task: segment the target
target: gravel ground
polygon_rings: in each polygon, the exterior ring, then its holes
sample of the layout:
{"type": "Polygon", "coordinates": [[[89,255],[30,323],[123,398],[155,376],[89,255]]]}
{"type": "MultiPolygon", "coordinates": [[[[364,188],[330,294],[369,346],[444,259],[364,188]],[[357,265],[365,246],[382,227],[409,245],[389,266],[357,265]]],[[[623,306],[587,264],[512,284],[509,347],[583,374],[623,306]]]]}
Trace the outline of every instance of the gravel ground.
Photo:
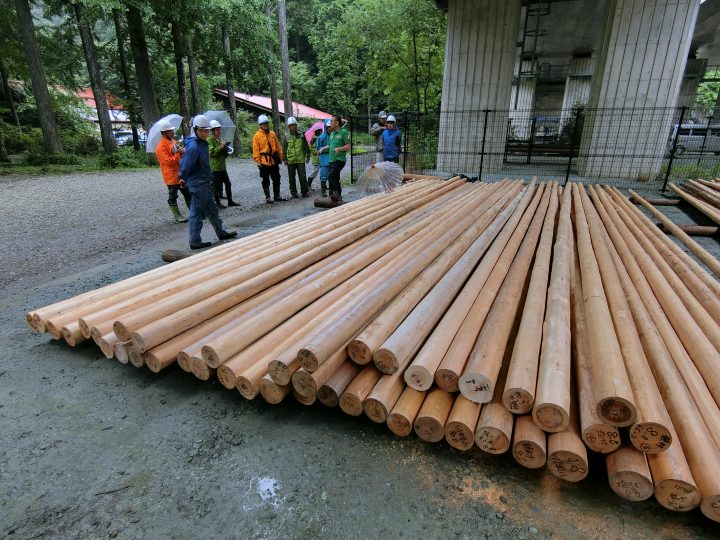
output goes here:
{"type": "MultiPolygon", "coordinates": [[[[591,476],[579,485],[563,483],[548,473],[520,468],[509,455],[489,456],[476,449],[464,454],[443,444],[425,444],[414,436],[399,440],[383,426],[319,406],[303,407],[291,399],[273,408],[260,399],[248,402],[214,382],[203,383],[173,366],[159,375],[104,359],[92,345],[74,349],[29,332],[23,320],[24,311],[160,266],[159,250],[186,247],[185,226],[173,224],[165,204],[165,191],[155,170],[129,173],[0,180],[6,192],[2,205],[4,294],[0,302],[0,338],[4,344],[0,379],[0,538],[339,538],[648,538],[717,538],[717,526],[696,512],[674,515],[652,501],[634,504],[620,499],[608,488],[601,459],[591,455],[591,476]],[[138,215],[138,202],[147,207],[138,215]]],[[[232,160],[231,174],[243,206],[221,214],[244,235],[315,212],[307,199],[266,208],[251,164],[232,160]]],[[[665,208],[678,223],[695,219],[678,208],[665,208]]],[[[718,255],[718,240],[702,239],[718,255]]]]}

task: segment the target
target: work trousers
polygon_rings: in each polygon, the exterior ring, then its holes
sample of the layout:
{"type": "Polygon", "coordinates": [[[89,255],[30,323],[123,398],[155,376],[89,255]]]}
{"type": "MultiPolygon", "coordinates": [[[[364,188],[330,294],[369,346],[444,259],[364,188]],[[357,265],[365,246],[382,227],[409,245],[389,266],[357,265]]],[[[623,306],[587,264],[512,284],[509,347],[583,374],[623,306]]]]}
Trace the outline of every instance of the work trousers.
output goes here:
{"type": "Polygon", "coordinates": [[[296,173],[299,178],[301,193],[304,196],[308,194],[309,188],[306,175],[305,163],[294,163],[292,164],[288,163],[287,166],[290,191],[293,196],[297,196],[296,173]]]}
{"type": "Polygon", "coordinates": [[[207,218],[218,236],[224,231],[221,219],[219,216],[218,209],[213,198],[211,180],[198,183],[191,188],[192,195],[189,216],[189,238],[190,244],[198,244],[202,242],[201,236],[201,232],[203,225],[203,220],[207,218]]]}
{"type": "Polygon", "coordinates": [[[182,187],[178,184],[174,185],[167,185],[168,191],[168,202],[167,200],[169,206],[177,206],[178,202],[178,192],[180,192],[183,196],[186,204],[189,209],[191,205],[191,193],[187,187],[182,187]]]}
{"type": "Polygon", "coordinates": [[[260,175],[262,179],[262,186],[266,198],[270,198],[270,178],[272,178],[274,199],[280,199],[280,181],[281,179],[279,167],[278,165],[267,166],[263,165],[259,169],[260,175]]]}
{"type": "Polygon", "coordinates": [[[310,171],[308,175],[307,175],[309,182],[308,181],[309,187],[311,187],[313,181],[317,176],[320,171],[320,167],[321,168],[319,164],[315,164],[311,162],[310,167],[310,171]]]}
{"type": "Polygon", "coordinates": [[[329,188],[331,195],[334,193],[341,198],[342,192],[340,181],[340,174],[345,165],[345,161],[338,160],[336,161],[332,161],[329,166],[329,188]]]}
{"type": "Polygon", "coordinates": [[[215,201],[218,205],[223,193],[223,187],[224,185],[226,196],[228,201],[232,201],[231,181],[226,170],[221,171],[213,171],[214,178],[213,181],[213,193],[215,201]]]}

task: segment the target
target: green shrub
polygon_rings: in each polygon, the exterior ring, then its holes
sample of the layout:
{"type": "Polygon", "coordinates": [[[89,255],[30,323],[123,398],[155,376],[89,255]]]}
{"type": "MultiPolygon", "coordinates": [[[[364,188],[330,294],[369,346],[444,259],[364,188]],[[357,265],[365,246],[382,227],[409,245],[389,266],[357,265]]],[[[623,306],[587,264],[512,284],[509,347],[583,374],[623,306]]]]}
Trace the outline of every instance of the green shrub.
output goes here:
{"type": "Polygon", "coordinates": [[[118,149],[115,153],[109,154],[101,154],[98,160],[98,164],[101,169],[134,168],[143,168],[148,166],[154,164],[153,155],[145,152],[137,152],[130,148],[123,147],[118,149]]]}
{"type": "Polygon", "coordinates": [[[35,166],[64,165],[78,165],[81,163],[81,159],[77,156],[72,154],[67,154],[49,153],[41,151],[30,151],[25,157],[25,164],[35,166]]]}

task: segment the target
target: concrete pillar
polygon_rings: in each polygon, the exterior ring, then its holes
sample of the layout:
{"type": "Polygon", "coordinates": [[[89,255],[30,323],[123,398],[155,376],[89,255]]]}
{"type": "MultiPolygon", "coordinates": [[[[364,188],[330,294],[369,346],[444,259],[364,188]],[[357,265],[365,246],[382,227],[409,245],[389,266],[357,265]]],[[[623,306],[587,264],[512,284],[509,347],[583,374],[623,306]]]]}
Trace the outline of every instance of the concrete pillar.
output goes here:
{"type": "MultiPolygon", "coordinates": [[[[535,97],[536,81],[535,77],[523,77],[521,74],[518,80],[512,81],[509,117],[510,117],[510,129],[514,137],[522,139],[529,139],[535,103],[535,97]]],[[[523,62],[522,65],[523,70],[529,70],[531,66],[531,62],[523,62]]],[[[516,73],[520,74],[520,62],[516,62],[516,73]]]]}
{"type": "Polygon", "coordinates": [[[660,170],[674,115],[672,109],[676,104],[688,54],[700,0],[608,0],[603,40],[598,56],[585,118],[580,151],[582,157],[578,161],[579,172],[582,176],[647,180],[654,178],[660,170]]]}
{"type": "Polygon", "coordinates": [[[446,44],[438,150],[438,170],[476,175],[479,170],[482,139],[485,131],[485,153],[483,167],[484,172],[496,170],[502,166],[512,82],[521,5],[520,0],[449,0],[446,44]],[[484,109],[501,110],[489,114],[486,127],[484,109]]]}
{"type": "Polygon", "coordinates": [[[681,85],[677,103],[677,107],[686,107],[692,110],[695,105],[698,87],[704,76],[708,61],[707,59],[688,59],[681,85]]]}
{"type": "Polygon", "coordinates": [[[569,119],[573,107],[577,105],[587,105],[590,95],[591,85],[591,81],[595,65],[595,58],[589,57],[572,57],[568,66],[568,73],[564,92],[561,117],[561,126],[569,119]]]}

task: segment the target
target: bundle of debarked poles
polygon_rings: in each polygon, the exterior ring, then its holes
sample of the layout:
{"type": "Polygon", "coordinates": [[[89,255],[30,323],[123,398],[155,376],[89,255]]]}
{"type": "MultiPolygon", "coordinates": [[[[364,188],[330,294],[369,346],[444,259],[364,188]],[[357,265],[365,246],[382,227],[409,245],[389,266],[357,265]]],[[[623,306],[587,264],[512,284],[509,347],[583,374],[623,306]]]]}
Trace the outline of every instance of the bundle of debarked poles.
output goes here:
{"type": "Polygon", "coordinates": [[[107,357],[158,372],[174,364],[204,380],[217,376],[222,385],[250,399],[259,395],[274,404],[291,394],[304,406],[316,402],[383,424],[399,436],[415,435],[431,443],[445,439],[454,448],[498,454],[509,451],[526,468],[544,467],[564,481],[581,481],[588,473],[588,450],[605,454],[610,486],[623,498],[638,501],[654,496],[661,505],[678,512],[699,508],[709,518],[720,522],[720,283],[710,271],[690,257],[616,189],[505,180],[490,184],[423,178],[389,193],[366,198],[223,245],[180,261],[28,313],[29,327],[75,345],[92,338],[107,357]]]}

